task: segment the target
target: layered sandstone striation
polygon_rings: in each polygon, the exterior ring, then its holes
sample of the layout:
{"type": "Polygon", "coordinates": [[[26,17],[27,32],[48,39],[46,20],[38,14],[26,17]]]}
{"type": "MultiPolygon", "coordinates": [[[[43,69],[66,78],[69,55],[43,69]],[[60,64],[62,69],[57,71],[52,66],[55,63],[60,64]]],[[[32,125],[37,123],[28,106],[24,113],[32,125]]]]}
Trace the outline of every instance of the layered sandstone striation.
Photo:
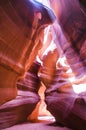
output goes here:
{"type": "Polygon", "coordinates": [[[3,0],[1,1],[0,2],[0,129],[10,127],[10,126],[24,121],[27,120],[28,115],[30,115],[33,110],[40,99],[39,94],[38,96],[39,81],[37,78],[37,73],[39,65],[33,63],[36,58],[37,55],[39,50],[42,46],[42,44],[44,36],[44,28],[53,23],[55,19],[55,15],[53,14],[52,10],[41,4],[40,3],[33,0],[3,0]]]}
{"type": "MultiPolygon", "coordinates": [[[[57,48],[57,49],[59,53],[58,45],[59,43],[62,53],[61,55],[55,64],[56,66],[56,71],[54,71],[54,76],[51,83],[49,85],[46,78],[44,81],[45,77],[44,75],[43,80],[43,81],[46,86],[45,99],[45,100],[47,104],[47,108],[52,114],[56,119],[56,121],[65,126],[70,127],[74,129],[81,130],[81,129],[85,130],[86,128],[86,95],[86,68],[85,64],[86,60],[85,52],[86,52],[85,46],[86,42],[86,15],[85,8],[84,8],[86,4],[83,5],[83,1],[82,4],[77,0],[76,1],[66,0],[65,1],[61,0],[55,1],[56,0],[51,1],[51,6],[55,13],[57,17],[57,21],[54,25],[53,27],[54,31],[54,36],[56,33],[55,41],[57,48]]],[[[52,59],[50,59],[50,60],[52,64],[52,59]]],[[[46,69],[49,70],[49,68],[46,69]]]]}

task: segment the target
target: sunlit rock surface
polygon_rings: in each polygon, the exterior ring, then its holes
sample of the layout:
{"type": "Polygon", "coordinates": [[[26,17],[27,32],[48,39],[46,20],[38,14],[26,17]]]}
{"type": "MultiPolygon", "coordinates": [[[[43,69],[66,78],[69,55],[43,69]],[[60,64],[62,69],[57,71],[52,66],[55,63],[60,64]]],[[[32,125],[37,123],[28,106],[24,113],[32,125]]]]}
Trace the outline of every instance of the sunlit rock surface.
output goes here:
{"type": "Polygon", "coordinates": [[[53,14],[52,10],[41,4],[33,0],[1,0],[0,3],[0,129],[5,128],[10,126],[24,121],[27,120],[28,115],[30,115],[33,110],[40,99],[38,95],[39,81],[36,76],[37,76],[37,74],[35,66],[34,65],[34,70],[31,70],[30,66],[31,67],[38,53],[38,51],[42,46],[42,44],[44,36],[44,28],[53,23],[55,19],[55,15],[53,14]],[[20,82],[19,81],[21,78],[24,78],[24,75],[26,76],[25,79],[24,79],[20,82]],[[17,86],[18,83],[18,88],[17,86]]]}
{"type": "MultiPolygon", "coordinates": [[[[35,1],[31,0],[4,0],[0,2],[0,18],[1,22],[0,31],[0,91],[0,129],[5,128],[18,123],[26,121],[28,117],[28,119],[33,119],[33,115],[31,114],[36,106],[40,99],[38,95],[38,91],[40,84],[40,80],[46,88],[45,93],[45,101],[47,105],[47,108],[55,118],[57,123],[63,126],[70,127],[77,130],[86,130],[86,66],[85,68],[86,62],[86,2],[83,0],[49,0],[51,8],[52,8],[56,16],[57,20],[55,21],[47,38],[46,45],[40,51],[38,56],[41,59],[42,65],[38,74],[34,69],[34,73],[30,68],[32,64],[38,53],[38,51],[42,46],[43,39],[44,35],[44,29],[50,24],[52,24],[55,19],[53,12],[48,8],[42,5],[35,1]],[[44,52],[52,40],[56,44],[57,48],[50,50],[47,54],[43,55],[44,52]],[[25,72],[25,77],[21,80],[17,80],[24,74],[25,72]],[[17,84],[18,86],[18,91],[17,88],[17,84]]],[[[34,114],[36,114],[35,117],[38,115],[39,104],[34,114]]],[[[33,64],[34,68],[35,70],[35,66],[33,64]]]]}
{"type": "Polygon", "coordinates": [[[37,2],[33,0],[8,0],[1,0],[0,3],[0,48],[0,93],[0,104],[4,104],[3,103],[16,97],[17,93],[16,86],[16,81],[17,81],[19,77],[23,75],[25,71],[27,71],[35,59],[39,49],[42,47],[42,42],[44,35],[44,28],[48,26],[50,24],[52,24],[55,19],[55,17],[52,11],[48,8],[37,2]]]}

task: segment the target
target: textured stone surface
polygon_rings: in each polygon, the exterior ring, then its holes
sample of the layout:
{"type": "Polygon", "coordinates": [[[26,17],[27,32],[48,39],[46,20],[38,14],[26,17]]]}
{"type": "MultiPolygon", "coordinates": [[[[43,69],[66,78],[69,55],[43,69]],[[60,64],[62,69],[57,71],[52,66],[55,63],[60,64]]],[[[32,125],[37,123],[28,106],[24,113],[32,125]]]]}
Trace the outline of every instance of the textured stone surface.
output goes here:
{"type": "MultiPolygon", "coordinates": [[[[45,100],[47,104],[47,108],[56,119],[56,121],[64,125],[65,126],[76,129],[81,129],[85,130],[86,128],[86,110],[85,112],[86,106],[86,95],[85,97],[86,91],[84,92],[77,93],[75,90],[78,85],[78,88],[80,84],[79,84],[76,86],[75,87],[72,81],[74,76],[72,72],[68,71],[71,68],[66,65],[65,67],[61,65],[61,67],[58,67],[57,71],[56,69],[56,75],[53,80],[53,82],[50,86],[50,87],[46,89],[46,94],[45,92],[46,97],[45,100]]],[[[82,87],[81,85],[80,87],[82,87]]],[[[79,88],[78,89],[79,91],[79,88]]]]}
{"type": "MultiPolygon", "coordinates": [[[[36,62],[34,62],[28,71],[28,72],[25,73],[25,77],[21,80],[20,79],[17,83],[18,92],[18,96],[14,99],[5,103],[4,104],[0,106],[0,129],[9,127],[16,124],[21,123],[25,121],[27,121],[28,116],[30,115],[35,108],[37,104],[40,100],[40,98],[38,94],[38,92],[40,85],[40,81],[37,75],[38,71],[40,67],[40,64],[36,62]]],[[[35,115],[34,116],[36,119],[35,115]]]]}
{"type": "Polygon", "coordinates": [[[44,119],[41,121],[39,120],[39,122],[36,122],[36,123],[30,123],[30,122],[24,123],[21,125],[21,124],[16,125],[9,128],[8,128],[4,130],[16,130],[17,128],[18,130],[25,130],[28,129],[28,130],[40,130],[41,129],[41,130],[73,130],[73,129],[70,129],[66,127],[62,127],[58,125],[57,127],[56,124],[53,124],[53,122],[52,122],[52,118],[47,117],[48,119],[46,119],[46,116],[45,117],[41,117],[41,119],[44,119]],[[44,121],[43,121],[44,120],[44,121]]]}
{"type": "Polygon", "coordinates": [[[31,113],[34,109],[36,105],[39,100],[36,95],[36,97],[34,96],[22,96],[20,95],[15,98],[15,99],[8,102],[0,106],[0,129],[6,128],[16,124],[21,123],[27,120],[28,115],[31,114],[31,113]]]}
{"type": "MultiPolygon", "coordinates": [[[[81,130],[86,130],[86,66],[86,21],[86,2],[83,0],[64,0],[66,1],[60,0],[50,0],[51,4],[51,7],[56,15],[57,19],[53,25],[51,30],[53,31],[54,42],[55,42],[58,48],[53,51],[49,51],[48,54],[43,57],[42,61],[43,63],[38,78],[37,74],[35,70],[35,66],[33,65],[32,69],[30,68],[38,52],[41,47],[44,34],[44,28],[53,22],[55,18],[51,10],[44,6],[34,1],[12,0],[4,0],[0,2],[0,16],[1,20],[0,33],[0,79],[3,81],[0,81],[0,88],[1,92],[0,101],[0,129],[8,127],[12,125],[26,121],[29,116],[34,109],[36,105],[39,101],[38,90],[40,86],[39,77],[43,84],[46,86],[45,96],[45,100],[47,104],[47,108],[55,118],[58,123],[64,126],[70,127],[74,129],[81,130]],[[16,86],[16,80],[26,71],[24,79],[18,81],[18,92],[16,86]],[[15,99],[8,101],[13,98],[15,99]]],[[[46,41],[50,42],[52,37],[50,35],[50,39],[46,41]]],[[[40,58],[42,56],[43,52],[41,52],[40,58]]],[[[38,111],[35,111],[36,116],[38,111]]],[[[44,47],[42,51],[45,51],[44,47]]],[[[46,47],[48,43],[44,46],[46,47]]],[[[33,118],[33,114],[32,117],[29,118],[33,118]]],[[[39,104],[37,109],[38,110],[39,104]]]]}
{"type": "Polygon", "coordinates": [[[44,37],[44,30],[48,25],[53,23],[55,19],[55,16],[51,10],[45,6],[33,0],[3,0],[1,1],[0,2],[0,129],[5,128],[18,123],[25,121],[34,109],[37,103],[39,102],[40,98],[38,95],[38,91],[40,84],[40,82],[37,76],[37,74],[38,68],[37,68],[33,65],[32,65],[37,55],[38,51],[42,46],[42,42],[44,37]],[[22,81],[19,81],[21,78],[22,77],[22,81]]]}
{"type": "Polygon", "coordinates": [[[30,1],[24,0],[25,1],[21,0],[1,0],[0,3],[0,68],[2,72],[0,74],[0,78],[2,81],[0,80],[0,89],[4,88],[3,89],[2,92],[0,90],[0,94],[1,93],[3,93],[3,99],[1,95],[0,104],[1,102],[1,104],[7,101],[16,97],[17,95],[16,86],[16,82],[20,76],[22,76],[29,68],[35,59],[39,49],[42,47],[42,44],[44,29],[46,27],[50,24],[52,24],[55,19],[55,17],[52,11],[46,7],[39,3],[35,1],[29,0],[30,1]],[[7,92],[9,89],[11,89],[11,91],[7,92]],[[6,80],[6,76],[7,74],[7,78],[6,80]],[[6,92],[5,90],[6,87],[6,92]],[[14,90],[14,95],[13,93],[14,90]],[[3,76],[2,75],[3,72],[3,76]]]}
{"type": "Polygon", "coordinates": [[[47,89],[45,94],[46,96],[45,100],[47,104],[47,108],[52,114],[56,119],[57,122],[59,122],[65,126],[73,128],[79,130],[83,129],[84,130],[86,129],[86,95],[86,70],[85,63],[86,59],[85,54],[86,30],[86,13],[84,9],[77,0],[76,1],[66,0],[65,1],[61,0],[55,1],[56,0],[52,1],[51,6],[53,9],[57,17],[58,21],[58,22],[54,24],[54,30],[56,35],[55,40],[58,49],[58,44],[60,45],[61,49],[63,52],[61,56],[61,59],[65,57],[66,57],[65,62],[63,59],[61,63],[58,62],[56,71],[55,76],[52,80],[51,84],[49,86],[47,83],[45,84],[47,89]],[[58,24],[59,21],[60,27],[58,24]]]}

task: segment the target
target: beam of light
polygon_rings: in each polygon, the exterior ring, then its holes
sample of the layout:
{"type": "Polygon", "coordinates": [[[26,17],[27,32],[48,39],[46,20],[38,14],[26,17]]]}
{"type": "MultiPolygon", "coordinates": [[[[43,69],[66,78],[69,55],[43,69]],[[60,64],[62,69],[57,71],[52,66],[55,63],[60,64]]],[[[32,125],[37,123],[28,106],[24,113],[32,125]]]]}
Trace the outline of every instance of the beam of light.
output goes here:
{"type": "Polygon", "coordinates": [[[55,118],[52,116],[40,116],[39,115],[38,120],[48,121],[55,122],[55,118]]]}
{"type": "Polygon", "coordinates": [[[78,94],[82,92],[86,92],[86,84],[77,84],[79,85],[73,84],[73,88],[74,92],[78,94]]]}
{"type": "Polygon", "coordinates": [[[35,0],[37,1],[50,8],[50,5],[48,0],[35,0]]]}
{"type": "MultiPolygon", "coordinates": [[[[79,93],[81,93],[81,92],[86,92],[86,84],[85,83],[75,84],[72,82],[76,80],[75,76],[71,77],[68,78],[69,81],[72,83],[72,86],[75,93],[79,94],[79,93]]],[[[51,44],[49,46],[48,48],[46,48],[45,52],[43,53],[43,55],[46,55],[48,51],[50,50],[50,51],[53,51],[56,47],[54,41],[52,40],[51,44]]],[[[51,8],[49,0],[35,0],[41,3],[44,5],[48,7],[51,8]]],[[[45,34],[44,41],[43,43],[46,43],[47,37],[48,37],[48,31],[49,31],[50,27],[48,27],[47,29],[45,29],[45,33],[47,33],[45,34]],[[46,30],[47,30],[47,31],[46,30]]],[[[60,61],[61,63],[64,66],[66,65],[64,62],[65,61],[65,57],[64,58],[59,58],[60,61]]],[[[52,1],[53,2],[52,4],[53,6],[56,10],[57,11],[57,6],[55,5],[54,1],[52,1]]],[[[71,67],[70,69],[69,68],[67,73],[73,73],[71,67]]],[[[58,43],[59,46],[59,44],[56,38],[56,43],[58,43]]],[[[59,3],[58,6],[60,8],[59,3]]],[[[61,51],[61,49],[59,49],[61,51]]],[[[58,13],[57,13],[58,14],[58,13]]],[[[55,37],[55,36],[54,36],[55,37]]],[[[62,53],[61,53],[62,54],[62,53]]]]}
{"type": "Polygon", "coordinates": [[[45,28],[44,31],[44,37],[43,44],[45,44],[47,40],[50,28],[50,26],[49,26],[45,28]]]}
{"type": "MultiPolygon", "coordinates": [[[[74,92],[78,94],[84,92],[86,92],[86,83],[80,83],[76,84],[73,82],[77,80],[74,74],[71,78],[71,76],[67,77],[69,78],[67,79],[71,82],[72,86],[74,92]]],[[[66,62],[66,57],[64,56],[60,58],[59,59],[59,60],[62,66],[64,67],[68,67],[69,66],[68,70],[66,72],[68,75],[69,73],[73,74],[73,72],[71,68],[68,64],[69,63],[66,64],[65,60],[66,62]]]]}

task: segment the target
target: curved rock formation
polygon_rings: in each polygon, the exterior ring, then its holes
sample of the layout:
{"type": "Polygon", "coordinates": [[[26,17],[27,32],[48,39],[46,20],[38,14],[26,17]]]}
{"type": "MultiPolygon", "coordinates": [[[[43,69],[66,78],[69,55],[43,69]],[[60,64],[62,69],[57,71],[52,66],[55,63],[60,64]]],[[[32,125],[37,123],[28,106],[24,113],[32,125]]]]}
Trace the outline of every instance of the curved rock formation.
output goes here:
{"type": "MultiPolygon", "coordinates": [[[[68,0],[59,0],[57,1],[53,0],[49,0],[52,1],[51,6],[53,9],[57,17],[60,27],[55,23],[54,25],[54,29],[56,37],[55,38],[55,42],[57,46],[57,50],[58,48],[58,43],[63,51],[62,58],[61,57],[62,61],[63,62],[59,63],[60,59],[57,63],[56,73],[54,70],[54,76],[49,85],[46,80],[45,84],[47,89],[46,88],[45,96],[45,100],[47,104],[47,108],[56,119],[56,121],[65,126],[70,127],[74,129],[81,130],[85,130],[86,128],[86,80],[86,65],[85,67],[86,61],[86,56],[85,52],[86,52],[85,46],[86,42],[86,11],[84,7],[80,4],[78,0],[72,0],[74,1],[68,0]],[[63,59],[64,55],[66,58],[65,62],[63,59]]],[[[51,62],[53,61],[50,58],[51,62]]],[[[49,69],[50,68],[46,69],[49,70],[49,69]]]]}
{"type": "Polygon", "coordinates": [[[40,83],[39,84],[39,79],[37,79],[37,73],[39,66],[40,65],[35,64],[34,66],[33,62],[35,59],[39,49],[41,48],[43,40],[44,30],[48,25],[53,23],[55,19],[55,15],[53,14],[52,10],[34,0],[2,0],[4,1],[0,1],[0,129],[2,129],[21,122],[25,121],[34,109],[36,105],[39,101],[40,99],[38,95],[38,90],[40,83]],[[25,79],[19,82],[19,79],[24,76],[25,73],[25,79]],[[18,83],[18,87],[17,89],[17,85],[18,83]],[[35,69],[32,68],[35,67],[35,69]]]}
{"type": "Polygon", "coordinates": [[[40,101],[40,96],[39,98],[38,92],[40,85],[40,81],[37,75],[38,71],[39,71],[40,65],[38,62],[34,62],[31,66],[29,70],[25,73],[25,75],[24,79],[20,80],[17,82],[18,92],[18,96],[14,99],[5,103],[4,104],[0,106],[0,129],[6,128],[16,124],[21,123],[25,121],[27,121],[28,116],[30,115],[35,108],[37,103],[40,101]]]}
{"type": "Polygon", "coordinates": [[[19,77],[23,75],[25,71],[27,71],[33,62],[38,52],[38,51],[42,45],[43,35],[44,28],[50,24],[52,24],[55,18],[55,17],[52,11],[46,7],[39,3],[33,0],[32,2],[32,0],[26,1],[28,0],[22,1],[24,0],[2,0],[4,1],[0,1],[0,80],[1,78],[0,85],[0,91],[2,92],[0,98],[0,104],[1,104],[11,99],[16,97],[17,93],[16,85],[16,81],[17,81],[19,77]]]}
{"type": "Polygon", "coordinates": [[[0,104],[2,104],[7,101],[16,97],[17,93],[16,85],[16,81],[17,81],[19,77],[23,75],[25,71],[27,71],[33,62],[38,52],[38,51],[42,45],[43,36],[44,28],[50,24],[52,24],[55,19],[55,17],[52,11],[46,7],[39,3],[33,0],[2,0],[4,1],[0,1],[0,80],[0,104]]]}
{"type": "MultiPolygon", "coordinates": [[[[45,95],[45,99],[47,106],[47,108],[55,118],[57,123],[58,125],[58,123],[65,126],[75,129],[79,130],[83,129],[84,130],[86,129],[86,110],[85,112],[86,106],[86,95],[85,97],[86,92],[78,92],[80,88],[84,86],[82,85],[81,87],[79,83],[77,86],[73,81],[75,76],[70,67],[67,63],[64,62],[64,65],[58,63],[57,68],[55,73],[54,71],[54,78],[52,79],[52,83],[51,83],[48,88],[48,84],[46,84],[47,89],[46,90],[45,95]],[[75,90],[78,89],[78,91],[75,90]],[[77,87],[79,88],[76,88],[77,87]]],[[[63,60],[62,61],[63,63],[63,60]]]]}

